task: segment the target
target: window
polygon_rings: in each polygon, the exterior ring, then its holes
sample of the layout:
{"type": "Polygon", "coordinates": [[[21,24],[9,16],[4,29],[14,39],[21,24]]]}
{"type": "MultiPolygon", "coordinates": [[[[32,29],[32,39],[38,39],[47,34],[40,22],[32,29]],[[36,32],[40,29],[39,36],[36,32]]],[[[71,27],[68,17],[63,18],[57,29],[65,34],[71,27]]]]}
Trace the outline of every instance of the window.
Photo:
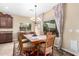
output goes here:
{"type": "Polygon", "coordinates": [[[56,24],[55,20],[51,20],[49,21],[44,21],[43,26],[43,30],[45,34],[49,31],[51,31],[51,32],[56,34],[57,38],[59,36],[56,24]]]}

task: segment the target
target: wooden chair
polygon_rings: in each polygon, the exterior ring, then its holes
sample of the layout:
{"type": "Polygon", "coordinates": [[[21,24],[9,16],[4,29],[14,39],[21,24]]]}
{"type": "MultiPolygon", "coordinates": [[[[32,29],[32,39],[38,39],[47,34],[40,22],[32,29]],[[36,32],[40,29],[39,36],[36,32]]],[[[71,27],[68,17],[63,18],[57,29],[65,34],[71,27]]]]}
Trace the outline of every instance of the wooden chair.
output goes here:
{"type": "Polygon", "coordinates": [[[28,32],[30,33],[24,32],[19,32],[20,35],[21,33],[22,41],[23,42],[28,42],[29,40],[25,37],[24,36],[24,35],[29,34],[35,34],[35,32],[28,32]]]}
{"type": "Polygon", "coordinates": [[[23,36],[28,33],[24,32],[19,32],[18,35],[20,34],[21,38],[22,38],[22,42],[26,43],[27,42],[30,40],[26,39],[27,38],[23,36]]]}
{"type": "Polygon", "coordinates": [[[27,42],[22,42],[22,35],[21,32],[18,36],[19,46],[21,56],[22,55],[29,55],[29,54],[31,51],[33,47],[33,45],[29,42],[25,43],[27,42]]]}
{"type": "Polygon", "coordinates": [[[35,34],[35,32],[29,32],[29,34],[35,34]]]}
{"type": "Polygon", "coordinates": [[[47,36],[46,42],[40,45],[40,49],[43,53],[44,56],[45,54],[45,56],[51,53],[53,56],[53,49],[54,45],[55,35],[51,35],[53,34],[50,32],[48,32],[46,36],[47,36]]]}

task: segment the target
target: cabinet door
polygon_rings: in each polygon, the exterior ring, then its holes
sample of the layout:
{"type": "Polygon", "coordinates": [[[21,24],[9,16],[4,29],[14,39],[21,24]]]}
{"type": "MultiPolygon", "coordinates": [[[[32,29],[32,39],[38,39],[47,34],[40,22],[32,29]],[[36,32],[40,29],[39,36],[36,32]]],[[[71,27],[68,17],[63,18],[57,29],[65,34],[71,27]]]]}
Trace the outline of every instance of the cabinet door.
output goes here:
{"type": "Polygon", "coordinates": [[[1,27],[1,15],[0,17],[0,29],[1,27]]]}
{"type": "Polygon", "coordinates": [[[1,25],[0,23],[1,27],[1,28],[5,28],[7,26],[6,23],[6,18],[2,17],[1,17],[0,21],[1,25]]]}
{"type": "Polygon", "coordinates": [[[0,33],[0,43],[5,43],[6,41],[6,35],[4,33],[0,33]]]}
{"type": "Polygon", "coordinates": [[[6,42],[12,42],[12,33],[6,33],[6,42]]]}
{"type": "Polygon", "coordinates": [[[6,23],[8,28],[12,28],[12,23],[13,25],[12,21],[13,20],[9,17],[8,16],[6,23]]]}
{"type": "Polygon", "coordinates": [[[0,19],[0,28],[12,28],[13,26],[13,22],[11,17],[7,16],[3,17],[5,16],[1,16],[0,19]]]}

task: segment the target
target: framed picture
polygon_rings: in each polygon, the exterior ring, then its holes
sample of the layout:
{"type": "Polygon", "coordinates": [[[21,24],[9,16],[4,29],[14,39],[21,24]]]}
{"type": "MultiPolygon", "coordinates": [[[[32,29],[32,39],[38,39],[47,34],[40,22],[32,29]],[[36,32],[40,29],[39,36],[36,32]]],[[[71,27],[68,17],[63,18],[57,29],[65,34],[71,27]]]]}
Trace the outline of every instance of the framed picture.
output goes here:
{"type": "Polygon", "coordinates": [[[27,30],[30,31],[31,29],[31,24],[27,25],[27,30]]]}
{"type": "Polygon", "coordinates": [[[27,24],[20,23],[20,31],[31,31],[31,24],[29,23],[25,23],[27,24]]]}

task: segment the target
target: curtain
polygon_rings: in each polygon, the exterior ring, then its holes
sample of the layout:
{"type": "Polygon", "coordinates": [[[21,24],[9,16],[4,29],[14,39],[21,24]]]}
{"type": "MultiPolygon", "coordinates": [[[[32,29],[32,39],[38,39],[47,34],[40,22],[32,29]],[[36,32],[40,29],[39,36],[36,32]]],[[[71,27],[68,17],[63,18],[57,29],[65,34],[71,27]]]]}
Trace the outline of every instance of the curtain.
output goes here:
{"type": "Polygon", "coordinates": [[[57,5],[53,7],[54,15],[57,27],[59,33],[58,46],[56,46],[60,49],[62,45],[62,39],[63,41],[62,37],[63,33],[62,34],[63,30],[63,5],[64,4],[61,3],[57,4],[57,5]]]}

